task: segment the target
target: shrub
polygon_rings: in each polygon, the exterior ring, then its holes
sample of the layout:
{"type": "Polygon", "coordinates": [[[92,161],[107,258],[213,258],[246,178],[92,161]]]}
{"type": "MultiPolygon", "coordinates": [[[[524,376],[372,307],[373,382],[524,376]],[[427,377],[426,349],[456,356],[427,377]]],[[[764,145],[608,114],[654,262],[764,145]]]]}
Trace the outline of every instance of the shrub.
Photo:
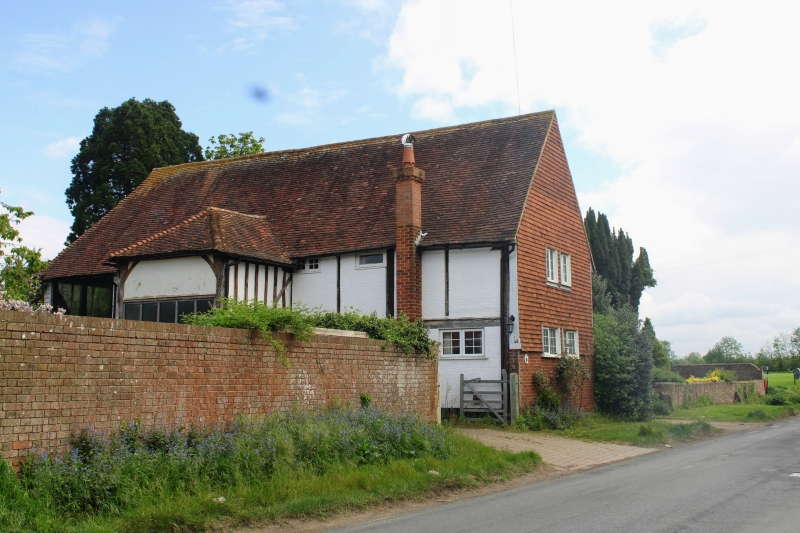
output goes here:
{"type": "Polygon", "coordinates": [[[415,352],[428,359],[434,359],[438,353],[438,344],[430,338],[421,320],[410,321],[404,315],[397,318],[381,318],[374,312],[369,315],[363,315],[353,310],[340,313],[311,310],[301,307],[284,308],[268,306],[261,302],[241,302],[230,299],[221,299],[219,306],[205,313],[194,315],[184,315],[183,319],[186,323],[205,326],[227,327],[259,331],[263,337],[271,342],[273,348],[280,357],[284,358],[285,348],[282,342],[274,337],[274,332],[285,331],[292,333],[300,340],[309,340],[315,327],[366,332],[370,338],[382,340],[397,346],[406,353],[415,352]]]}
{"type": "Polygon", "coordinates": [[[568,429],[582,424],[589,415],[581,411],[567,407],[548,408],[538,404],[534,404],[520,413],[517,422],[517,426],[526,429],[534,431],[548,430],[557,430],[568,429]]]}
{"type": "Polygon", "coordinates": [[[756,409],[748,413],[747,417],[748,419],[761,420],[767,420],[770,418],[769,417],[764,411],[760,409],[756,409]]]}
{"type": "MultiPolygon", "coordinates": [[[[202,428],[173,427],[144,430],[138,422],[122,425],[108,436],[86,429],[73,436],[70,450],[60,454],[41,452],[30,455],[22,464],[20,486],[24,493],[40,504],[68,516],[86,514],[120,514],[147,494],[182,493],[194,494],[252,483],[270,478],[279,472],[289,474],[307,472],[320,474],[341,465],[383,464],[397,459],[430,457],[447,458],[451,453],[451,446],[443,429],[423,423],[413,415],[395,415],[369,408],[353,410],[330,410],[305,413],[275,414],[259,420],[238,419],[229,424],[202,428]]],[[[0,474],[0,500],[13,489],[0,474]]]]}
{"type": "Polygon", "coordinates": [[[677,373],[663,368],[655,367],[654,366],[652,379],[653,383],[662,382],[671,382],[682,383],[687,381],[677,373]]]}
{"type": "Polygon", "coordinates": [[[329,311],[312,311],[309,316],[311,324],[315,327],[359,331],[367,333],[370,338],[384,340],[397,346],[406,353],[416,352],[426,358],[433,359],[438,356],[438,343],[431,339],[426,328],[421,320],[411,321],[403,315],[397,318],[385,317],[380,317],[374,312],[368,315],[359,314],[356,310],[351,309],[341,313],[329,311]]]}
{"type": "Polygon", "coordinates": [[[563,356],[559,361],[555,374],[556,382],[562,392],[564,403],[572,407],[575,407],[576,394],[580,392],[582,397],[583,386],[587,380],[591,378],[588,368],[576,357],[563,356]]]}
{"type": "Polygon", "coordinates": [[[651,329],[643,329],[634,310],[624,308],[609,315],[594,314],[595,361],[594,365],[595,399],[598,407],[602,412],[631,419],[646,420],[650,415],[650,405],[652,370],[652,344],[654,340],[651,329]]]}
{"type": "Polygon", "coordinates": [[[671,414],[671,410],[668,403],[662,399],[658,397],[651,398],[651,406],[653,414],[657,416],[667,416],[671,414]]]}

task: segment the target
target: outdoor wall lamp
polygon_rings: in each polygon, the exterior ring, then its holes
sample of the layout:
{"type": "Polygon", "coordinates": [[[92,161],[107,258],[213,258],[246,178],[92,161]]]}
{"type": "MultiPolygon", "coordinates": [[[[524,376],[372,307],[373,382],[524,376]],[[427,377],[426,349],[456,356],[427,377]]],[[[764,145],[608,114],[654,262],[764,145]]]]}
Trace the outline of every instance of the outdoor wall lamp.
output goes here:
{"type": "Polygon", "coordinates": [[[514,328],[515,319],[514,315],[510,315],[507,320],[508,335],[509,334],[510,336],[513,332],[514,328]]]}

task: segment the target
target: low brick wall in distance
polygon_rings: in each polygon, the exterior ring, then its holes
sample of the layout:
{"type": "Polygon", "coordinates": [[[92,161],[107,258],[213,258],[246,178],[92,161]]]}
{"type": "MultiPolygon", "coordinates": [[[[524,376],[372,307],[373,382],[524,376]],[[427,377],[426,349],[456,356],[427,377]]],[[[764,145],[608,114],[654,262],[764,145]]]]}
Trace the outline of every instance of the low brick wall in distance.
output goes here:
{"type": "Polygon", "coordinates": [[[87,426],[103,431],[138,418],[145,425],[226,421],[238,415],[256,415],[289,409],[293,406],[321,407],[336,399],[358,406],[361,392],[368,393],[377,407],[396,412],[415,412],[432,421],[438,413],[437,361],[426,360],[371,339],[317,335],[309,342],[295,342],[290,335],[280,334],[286,344],[289,367],[284,366],[267,341],[262,340],[252,331],[83,317],[0,311],[0,448],[3,457],[15,463],[26,449],[63,449],[71,432],[87,426]]]}
{"type": "Polygon", "coordinates": [[[744,395],[756,394],[764,396],[765,392],[762,380],[753,380],[751,381],[726,382],[684,383],[654,383],[653,388],[655,393],[672,407],[683,405],[688,405],[704,397],[710,398],[714,404],[734,404],[737,398],[737,392],[740,399],[744,399],[744,395]]]}
{"type": "Polygon", "coordinates": [[[762,380],[762,370],[757,366],[751,363],[721,363],[719,364],[698,364],[672,365],[671,370],[677,373],[686,379],[691,376],[700,377],[704,377],[710,372],[718,368],[721,369],[735,372],[737,381],[762,380]]]}

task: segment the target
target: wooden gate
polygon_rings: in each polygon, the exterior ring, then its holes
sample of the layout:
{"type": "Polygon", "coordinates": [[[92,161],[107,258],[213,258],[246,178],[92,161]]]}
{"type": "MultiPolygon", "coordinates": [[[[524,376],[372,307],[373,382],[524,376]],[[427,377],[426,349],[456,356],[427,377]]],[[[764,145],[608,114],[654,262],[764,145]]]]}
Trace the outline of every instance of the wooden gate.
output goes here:
{"type": "Polygon", "coordinates": [[[460,412],[463,416],[469,413],[477,413],[490,414],[503,424],[508,419],[509,411],[508,391],[509,383],[506,371],[502,369],[501,380],[486,380],[479,378],[465,380],[463,374],[460,375],[460,412]]]}

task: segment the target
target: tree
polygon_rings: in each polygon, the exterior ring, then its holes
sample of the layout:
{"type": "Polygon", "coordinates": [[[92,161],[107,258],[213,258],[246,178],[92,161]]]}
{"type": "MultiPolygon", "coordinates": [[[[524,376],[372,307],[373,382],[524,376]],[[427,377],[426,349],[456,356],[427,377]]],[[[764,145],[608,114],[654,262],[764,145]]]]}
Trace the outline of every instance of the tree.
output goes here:
{"type": "Polygon", "coordinates": [[[732,362],[743,361],[750,358],[750,354],[745,352],[742,344],[734,338],[729,336],[725,336],[712,347],[702,358],[706,364],[711,364],[732,362]]]}
{"type": "Polygon", "coordinates": [[[629,305],[605,315],[594,314],[595,360],[594,366],[595,388],[595,397],[599,409],[604,412],[632,419],[645,420],[651,415],[650,399],[652,388],[652,354],[655,337],[652,327],[643,327],[636,311],[629,305]]]}
{"type": "Polygon", "coordinates": [[[693,351],[688,354],[684,359],[684,364],[702,364],[703,362],[702,356],[699,352],[693,351]]]}
{"type": "Polygon", "coordinates": [[[204,160],[197,136],[184,130],[172,104],[166,101],[158,102],[148,99],[141,101],[132,98],[112,110],[104,106],[95,117],[92,134],[81,141],[79,153],[72,159],[71,170],[74,178],[66,191],[67,203],[74,219],[67,243],[72,243],[141,183],[154,168],[204,160]]]}
{"type": "Polygon", "coordinates": [[[21,207],[13,206],[0,202],[0,206],[7,212],[0,215],[0,256],[5,260],[0,273],[0,289],[5,293],[4,298],[12,300],[22,300],[32,304],[43,300],[41,276],[48,263],[41,258],[41,249],[32,249],[23,245],[19,230],[15,227],[23,220],[33,215],[32,211],[26,211],[21,207]]]}
{"type": "Polygon", "coordinates": [[[643,291],[648,287],[655,287],[656,283],[647,252],[643,247],[639,247],[639,253],[635,261],[633,257],[634,252],[633,241],[621,228],[616,233],[610,226],[606,214],[596,213],[590,208],[587,212],[584,222],[587,236],[597,272],[607,283],[607,290],[614,308],[619,309],[628,304],[637,312],[643,291]]]}
{"type": "Polygon", "coordinates": [[[215,141],[214,137],[209,138],[210,146],[206,148],[204,154],[206,159],[213,160],[240,156],[260,153],[264,151],[263,146],[265,139],[262,137],[256,139],[252,131],[248,132],[240,133],[238,137],[234,134],[227,135],[223,134],[219,135],[215,141]]]}
{"type": "Polygon", "coordinates": [[[608,283],[604,278],[595,272],[592,272],[592,293],[593,313],[608,314],[612,308],[612,302],[611,297],[608,291],[608,283]]]}

